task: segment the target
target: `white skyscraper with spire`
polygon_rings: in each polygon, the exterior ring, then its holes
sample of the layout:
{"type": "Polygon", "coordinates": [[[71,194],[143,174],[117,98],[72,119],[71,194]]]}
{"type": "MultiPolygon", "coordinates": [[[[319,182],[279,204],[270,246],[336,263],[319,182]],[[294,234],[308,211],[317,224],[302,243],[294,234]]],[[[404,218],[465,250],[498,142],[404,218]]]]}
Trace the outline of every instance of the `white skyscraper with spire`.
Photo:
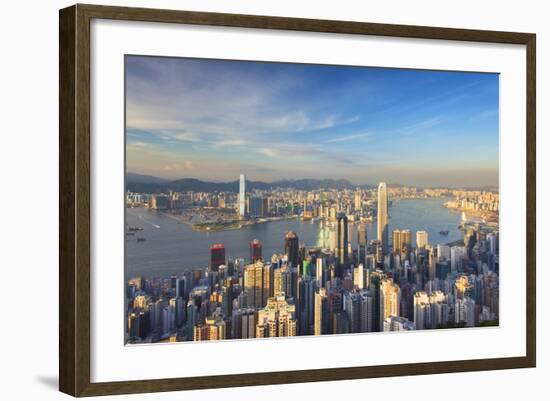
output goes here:
{"type": "Polygon", "coordinates": [[[379,183],[378,192],[377,217],[377,238],[381,243],[382,250],[383,254],[387,253],[389,238],[388,213],[388,200],[386,183],[384,182],[379,183]]]}
{"type": "Polygon", "coordinates": [[[239,216],[244,217],[246,212],[246,187],[245,189],[246,182],[246,178],[245,174],[240,174],[239,195],[238,203],[239,207],[239,216]]]}

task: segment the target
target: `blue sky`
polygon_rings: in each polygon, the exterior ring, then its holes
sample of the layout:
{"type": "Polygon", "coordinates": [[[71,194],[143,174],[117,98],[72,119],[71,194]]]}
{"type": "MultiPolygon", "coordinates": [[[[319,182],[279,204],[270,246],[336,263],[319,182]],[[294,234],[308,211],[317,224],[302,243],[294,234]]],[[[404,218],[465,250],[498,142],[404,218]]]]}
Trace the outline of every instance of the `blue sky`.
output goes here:
{"type": "Polygon", "coordinates": [[[294,178],[346,178],[356,184],[385,182],[421,186],[471,186],[498,185],[498,75],[493,74],[254,62],[126,56],[127,171],[169,178],[190,177],[213,181],[235,180],[242,171],[251,179],[267,181],[294,178]]]}

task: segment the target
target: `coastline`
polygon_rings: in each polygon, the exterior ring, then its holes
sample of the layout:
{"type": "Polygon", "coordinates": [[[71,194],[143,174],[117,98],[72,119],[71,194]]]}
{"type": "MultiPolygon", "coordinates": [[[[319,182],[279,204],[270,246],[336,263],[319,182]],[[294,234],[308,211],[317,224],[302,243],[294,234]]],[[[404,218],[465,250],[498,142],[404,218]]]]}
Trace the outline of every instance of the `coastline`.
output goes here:
{"type": "MultiPolygon", "coordinates": [[[[154,210],[157,213],[177,221],[178,223],[187,225],[192,231],[206,233],[213,232],[236,231],[250,226],[272,222],[298,219],[302,218],[298,215],[273,217],[241,220],[236,218],[226,220],[218,219],[218,221],[212,221],[194,222],[194,217],[201,213],[189,210],[182,214],[176,214],[165,211],[154,210]]],[[[397,197],[391,200],[398,202],[402,201],[423,200],[429,200],[438,199],[445,200],[449,197],[441,196],[431,196],[429,197],[397,197]]],[[[462,211],[461,209],[448,206],[448,202],[442,202],[441,205],[449,210],[462,211]]],[[[350,225],[360,222],[351,220],[350,225]]],[[[366,222],[373,224],[376,220],[366,222]]],[[[496,221],[498,224],[498,214],[496,221]]],[[[495,220],[486,220],[490,222],[495,220]]]]}
{"type": "Polygon", "coordinates": [[[156,211],[159,213],[175,220],[179,223],[186,225],[196,232],[218,232],[238,230],[249,226],[276,221],[290,220],[300,218],[297,215],[280,217],[263,218],[251,220],[232,220],[213,222],[214,221],[209,221],[197,223],[190,221],[193,219],[187,219],[171,213],[156,211]]]}
{"type": "Polygon", "coordinates": [[[447,202],[442,205],[447,209],[465,213],[468,216],[477,217],[475,218],[480,218],[486,223],[499,223],[499,214],[498,212],[483,210],[473,210],[465,208],[452,206],[449,203],[451,202],[447,202]]]}

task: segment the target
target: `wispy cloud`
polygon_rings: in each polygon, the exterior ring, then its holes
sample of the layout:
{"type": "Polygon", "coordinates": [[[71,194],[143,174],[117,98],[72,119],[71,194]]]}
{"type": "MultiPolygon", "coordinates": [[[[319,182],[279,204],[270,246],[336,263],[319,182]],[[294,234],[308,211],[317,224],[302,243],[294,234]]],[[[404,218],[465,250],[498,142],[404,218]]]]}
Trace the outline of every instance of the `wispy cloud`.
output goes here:
{"type": "MultiPolygon", "coordinates": [[[[382,171],[397,175],[390,167],[396,163],[403,166],[400,175],[406,177],[405,170],[413,172],[427,157],[443,166],[454,160],[467,160],[472,165],[487,166],[487,149],[498,149],[498,134],[487,124],[498,110],[498,79],[486,74],[468,74],[444,72],[283,64],[187,59],[140,57],[127,58],[127,114],[127,160],[136,170],[173,177],[191,176],[225,180],[243,171],[256,173],[264,179],[301,175],[347,177],[363,183],[382,171]],[[472,144],[485,152],[472,151],[472,144]]],[[[498,166],[498,157],[489,161],[498,166]]]]}
{"type": "Polygon", "coordinates": [[[434,116],[436,117],[429,118],[404,127],[401,131],[404,134],[410,135],[418,133],[427,130],[436,126],[440,124],[444,119],[440,116],[434,116]]]}
{"type": "Polygon", "coordinates": [[[283,155],[282,154],[278,149],[272,148],[267,148],[263,147],[265,148],[259,148],[258,151],[259,153],[268,157],[275,158],[281,157],[283,155]]]}
{"type": "Polygon", "coordinates": [[[325,141],[323,142],[326,143],[333,143],[346,142],[367,137],[371,134],[367,133],[361,133],[359,134],[355,134],[332,138],[325,141]]]}
{"type": "Polygon", "coordinates": [[[208,135],[215,135],[217,142],[231,144],[248,139],[297,132],[325,130],[340,126],[352,124],[360,120],[360,114],[350,115],[329,111],[337,106],[336,100],[328,96],[318,96],[296,101],[291,100],[296,90],[303,84],[299,74],[283,73],[269,79],[253,70],[243,78],[242,72],[228,67],[222,71],[217,69],[215,74],[201,64],[161,59],[135,60],[127,74],[127,127],[131,129],[146,130],[159,133],[159,138],[195,142],[208,135]]]}
{"type": "Polygon", "coordinates": [[[175,130],[177,131],[167,130],[159,130],[159,137],[163,139],[168,140],[197,143],[201,142],[201,135],[195,132],[181,131],[175,130]]]}
{"type": "Polygon", "coordinates": [[[249,142],[248,142],[243,139],[239,138],[234,138],[232,139],[226,139],[217,141],[213,144],[218,148],[228,147],[237,146],[244,146],[249,144],[249,142]]]}

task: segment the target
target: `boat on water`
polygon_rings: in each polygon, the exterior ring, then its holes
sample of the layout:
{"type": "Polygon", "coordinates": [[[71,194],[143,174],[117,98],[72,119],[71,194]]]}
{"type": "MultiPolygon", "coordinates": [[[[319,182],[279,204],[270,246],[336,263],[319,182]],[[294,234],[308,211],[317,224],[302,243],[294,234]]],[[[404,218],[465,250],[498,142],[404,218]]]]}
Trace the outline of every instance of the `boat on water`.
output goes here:
{"type": "Polygon", "coordinates": [[[138,237],[137,240],[137,242],[144,242],[146,239],[142,237],[138,237]]]}
{"type": "Polygon", "coordinates": [[[449,230],[442,230],[438,233],[441,235],[444,235],[445,236],[449,234],[449,230]]]}

